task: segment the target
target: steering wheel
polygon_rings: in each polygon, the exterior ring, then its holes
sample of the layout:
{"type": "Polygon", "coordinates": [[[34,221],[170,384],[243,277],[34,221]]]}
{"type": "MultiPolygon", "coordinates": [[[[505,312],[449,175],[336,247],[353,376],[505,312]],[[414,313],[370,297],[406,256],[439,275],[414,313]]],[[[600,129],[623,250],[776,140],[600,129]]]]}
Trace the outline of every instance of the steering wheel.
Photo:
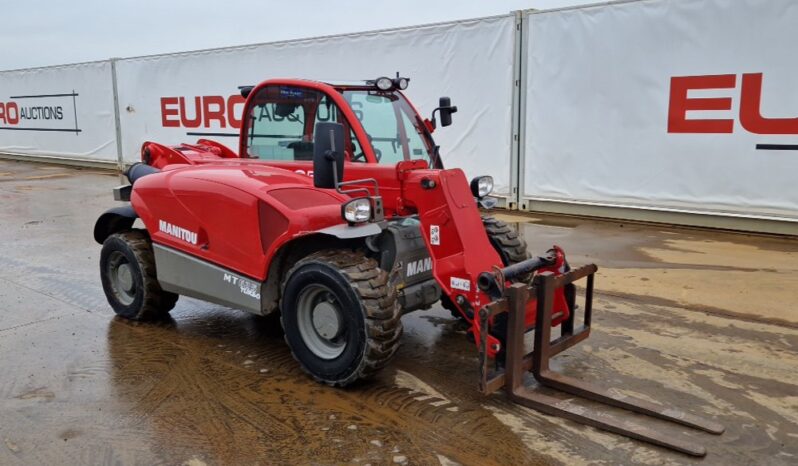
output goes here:
{"type": "MultiPolygon", "coordinates": [[[[379,149],[375,148],[372,144],[372,147],[376,158],[378,163],[381,159],[382,153],[379,149]]],[[[365,154],[362,152],[356,156],[355,157],[355,158],[360,157],[362,157],[364,162],[366,161],[365,154]]],[[[369,140],[370,145],[372,142],[373,144],[373,138],[371,135],[367,135],[369,140]]]]}
{"type": "Polygon", "coordinates": [[[351,158],[351,162],[356,162],[360,161],[365,162],[367,161],[364,152],[357,153],[358,148],[357,144],[353,141],[351,143],[351,154],[353,154],[351,158]]]}

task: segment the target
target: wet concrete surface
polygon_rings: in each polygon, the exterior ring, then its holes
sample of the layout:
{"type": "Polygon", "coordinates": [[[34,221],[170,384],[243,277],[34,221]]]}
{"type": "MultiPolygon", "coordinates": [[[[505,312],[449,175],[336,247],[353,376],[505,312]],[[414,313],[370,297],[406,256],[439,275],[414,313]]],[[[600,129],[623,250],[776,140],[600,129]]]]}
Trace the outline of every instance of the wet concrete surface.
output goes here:
{"type": "Polygon", "coordinates": [[[465,339],[464,329],[439,307],[405,316],[402,346],[391,366],[371,381],[343,391],[318,385],[302,374],[270,320],[182,297],[168,322],[137,324],[115,318],[103,295],[98,276],[99,247],[90,236],[95,218],[114,204],[110,191],[119,178],[100,172],[0,160],[0,464],[399,464],[798,464],[798,315],[794,304],[798,295],[798,240],[563,218],[503,214],[518,226],[534,250],[544,250],[555,242],[565,247],[573,264],[596,262],[600,267],[594,331],[588,340],[553,360],[555,370],[655,401],[672,404],[721,421],[728,431],[719,438],[650,420],[653,425],[678,435],[689,435],[707,446],[708,457],[699,460],[532,411],[508,402],[501,392],[485,398],[476,391],[476,351],[465,339]]]}

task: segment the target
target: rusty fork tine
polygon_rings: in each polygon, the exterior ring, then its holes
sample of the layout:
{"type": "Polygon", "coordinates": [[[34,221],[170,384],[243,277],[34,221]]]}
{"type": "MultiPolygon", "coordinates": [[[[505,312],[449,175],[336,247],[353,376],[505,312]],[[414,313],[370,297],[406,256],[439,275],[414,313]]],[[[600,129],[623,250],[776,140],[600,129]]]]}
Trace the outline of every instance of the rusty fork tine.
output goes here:
{"type": "Polygon", "coordinates": [[[679,436],[671,436],[634,422],[617,418],[606,413],[575,405],[568,400],[561,400],[521,386],[510,392],[510,398],[515,402],[544,413],[563,418],[599,429],[681,452],[693,456],[701,457],[706,455],[706,449],[701,445],[679,436]]]}
{"type": "MultiPolygon", "coordinates": [[[[524,352],[523,336],[525,332],[523,314],[529,293],[527,286],[513,286],[509,289],[510,307],[508,319],[506,389],[510,398],[515,402],[550,415],[561,417],[583,424],[671,449],[694,456],[703,456],[707,453],[704,447],[688,440],[675,438],[630,421],[618,419],[610,415],[572,404],[566,400],[560,400],[527,388],[523,384],[523,373],[522,360],[524,352]]],[[[536,353],[539,333],[543,333],[546,339],[550,333],[550,320],[548,323],[549,332],[542,331],[540,322],[536,331],[536,353]]],[[[538,364],[541,352],[533,357],[533,370],[538,364]]],[[[547,351],[543,351],[543,355],[548,357],[547,351]]]]}
{"type": "Polygon", "coordinates": [[[631,411],[636,412],[701,430],[717,435],[721,434],[726,430],[721,424],[685,412],[680,410],[659,405],[634,397],[613,393],[607,390],[561,374],[550,371],[546,371],[536,375],[536,379],[543,385],[584,398],[607,404],[631,411]]]}
{"type": "Polygon", "coordinates": [[[722,425],[676,409],[666,407],[633,397],[621,394],[615,394],[610,391],[564,375],[550,371],[548,363],[551,356],[551,346],[549,342],[551,331],[551,317],[555,287],[555,277],[551,275],[541,275],[536,278],[537,308],[537,325],[533,361],[533,375],[542,384],[581,397],[604,403],[631,411],[640,413],[702,430],[714,434],[721,434],[725,430],[722,425]]]}
{"type": "Polygon", "coordinates": [[[489,305],[490,313],[508,312],[505,371],[489,377],[484,373],[481,386],[484,393],[489,393],[503,386],[513,401],[536,410],[604,430],[695,456],[704,456],[707,449],[682,435],[671,435],[603,412],[573,404],[570,400],[562,400],[531,389],[523,385],[524,374],[530,370],[541,385],[584,398],[702,430],[714,434],[721,434],[725,428],[720,424],[685,412],[607,390],[549,370],[549,359],[589,336],[592,314],[593,275],[598,268],[592,264],[558,276],[542,274],[537,276],[531,288],[524,284],[513,284],[507,290],[506,297],[489,305]],[[587,277],[585,295],[584,324],[578,329],[573,328],[573,314],[559,339],[551,341],[552,324],[555,290],[576,280],[587,277]],[[530,297],[530,292],[534,292],[537,303],[534,351],[525,355],[524,345],[526,305],[530,297]]]}

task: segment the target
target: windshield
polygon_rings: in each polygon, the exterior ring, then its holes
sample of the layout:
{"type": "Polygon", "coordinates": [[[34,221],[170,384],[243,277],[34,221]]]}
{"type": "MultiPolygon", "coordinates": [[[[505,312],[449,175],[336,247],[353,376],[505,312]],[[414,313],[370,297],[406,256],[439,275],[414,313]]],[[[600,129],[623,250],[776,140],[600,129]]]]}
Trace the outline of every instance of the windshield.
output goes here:
{"type": "Polygon", "coordinates": [[[412,108],[401,94],[388,92],[379,92],[368,90],[345,90],[343,94],[368,136],[379,163],[384,164],[394,164],[402,160],[424,159],[433,167],[433,161],[431,156],[432,148],[429,140],[425,134],[421,122],[412,108]]]}

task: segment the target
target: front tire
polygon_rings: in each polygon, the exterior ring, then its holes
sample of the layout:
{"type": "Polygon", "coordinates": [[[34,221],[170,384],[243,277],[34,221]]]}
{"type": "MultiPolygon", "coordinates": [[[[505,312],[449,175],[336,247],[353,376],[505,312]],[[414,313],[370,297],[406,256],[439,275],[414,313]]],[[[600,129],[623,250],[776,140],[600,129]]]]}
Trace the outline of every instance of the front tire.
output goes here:
{"type": "Polygon", "coordinates": [[[294,357],[306,372],[316,380],[334,386],[345,386],[374,374],[386,365],[398,349],[402,332],[401,312],[394,288],[389,285],[388,274],[380,268],[376,261],[366,257],[363,253],[345,250],[327,250],[312,254],[301,260],[285,275],[281,303],[281,319],[286,341],[294,357]]]}
{"type": "Polygon", "coordinates": [[[139,321],[146,320],[153,320],[165,317],[177,302],[179,295],[162,290],[158,282],[152,248],[148,235],[139,229],[112,234],[104,241],[100,258],[100,271],[102,286],[108,301],[116,314],[127,319],[139,321]]]}

